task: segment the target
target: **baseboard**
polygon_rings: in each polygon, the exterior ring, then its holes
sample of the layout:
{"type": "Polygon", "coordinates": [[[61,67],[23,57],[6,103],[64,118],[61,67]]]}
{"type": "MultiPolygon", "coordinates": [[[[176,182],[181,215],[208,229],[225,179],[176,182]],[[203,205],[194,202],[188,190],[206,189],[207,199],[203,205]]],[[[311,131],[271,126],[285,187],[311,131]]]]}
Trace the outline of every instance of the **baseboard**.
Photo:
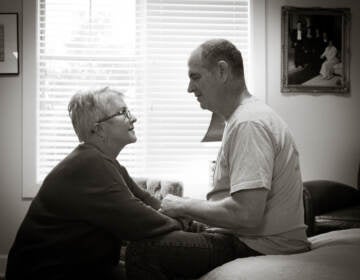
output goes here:
{"type": "Polygon", "coordinates": [[[7,260],[7,255],[0,255],[0,277],[4,277],[5,273],[6,266],[7,260]]]}

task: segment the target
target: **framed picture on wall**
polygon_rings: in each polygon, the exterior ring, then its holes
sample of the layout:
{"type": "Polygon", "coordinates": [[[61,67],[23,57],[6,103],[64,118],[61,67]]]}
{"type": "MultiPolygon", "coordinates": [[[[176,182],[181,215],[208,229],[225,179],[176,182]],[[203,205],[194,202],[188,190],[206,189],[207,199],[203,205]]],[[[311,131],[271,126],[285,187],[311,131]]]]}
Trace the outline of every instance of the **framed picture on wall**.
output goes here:
{"type": "Polygon", "coordinates": [[[350,9],[346,8],[336,8],[332,9],[318,8],[304,8],[284,6],[282,9],[281,28],[282,62],[281,92],[288,92],[341,93],[350,93],[350,9]]]}
{"type": "Polygon", "coordinates": [[[0,13],[0,75],[19,75],[19,60],[18,31],[18,13],[0,13]]]}

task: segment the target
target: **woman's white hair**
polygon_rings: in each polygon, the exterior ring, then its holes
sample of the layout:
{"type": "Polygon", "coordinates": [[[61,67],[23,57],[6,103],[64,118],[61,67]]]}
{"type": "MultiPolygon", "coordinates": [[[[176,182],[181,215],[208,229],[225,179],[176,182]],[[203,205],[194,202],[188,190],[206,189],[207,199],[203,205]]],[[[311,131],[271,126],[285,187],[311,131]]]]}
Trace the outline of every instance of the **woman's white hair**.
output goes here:
{"type": "Polygon", "coordinates": [[[74,130],[77,135],[80,142],[86,141],[92,133],[93,128],[96,123],[97,122],[108,115],[108,106],[112,101],[115,96],[124,97],[123,93],[109,88],[110,87],[107,87],[96,90],[79,91],[73,95],[68,105],[68,109],[69,115],[71,119],[74,130]]]}

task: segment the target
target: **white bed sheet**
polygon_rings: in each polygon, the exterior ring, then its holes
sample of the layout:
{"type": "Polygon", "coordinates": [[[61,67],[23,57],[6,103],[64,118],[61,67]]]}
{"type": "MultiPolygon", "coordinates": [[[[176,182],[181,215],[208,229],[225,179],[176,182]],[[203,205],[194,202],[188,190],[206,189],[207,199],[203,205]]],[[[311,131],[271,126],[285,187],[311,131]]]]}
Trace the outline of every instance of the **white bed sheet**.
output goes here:
{"type": "Polygon", "coordinates": [[[270,280],[348,280],[360,280],[360,229],[349,229],[347,230],[334,231],[316,236],[308,239],[312,245],[312,250],[305,253],[290,255],[273,255],[261,256],[238,259],[225,264],[213,270],[201,278],[203,280],[212,280],[216,279],[221,280],[261,280],[265,279],[270,280]]]}

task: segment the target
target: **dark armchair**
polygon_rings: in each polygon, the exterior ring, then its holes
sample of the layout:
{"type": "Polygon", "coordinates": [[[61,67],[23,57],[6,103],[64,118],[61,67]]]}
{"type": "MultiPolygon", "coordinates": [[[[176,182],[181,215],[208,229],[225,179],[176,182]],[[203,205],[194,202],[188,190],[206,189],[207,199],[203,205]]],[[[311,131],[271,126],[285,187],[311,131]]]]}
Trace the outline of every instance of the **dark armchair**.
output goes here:
{"type": "Polygon", "coordinates": [[[334,230],[353,228],[360,228],[360,190],[338,182],[322,180],[316,180],[304,182],[304,196],[305,218],[305,222],[308,226],[307,232],[308,236],[312,236],[318,234],[334,230]]]}

